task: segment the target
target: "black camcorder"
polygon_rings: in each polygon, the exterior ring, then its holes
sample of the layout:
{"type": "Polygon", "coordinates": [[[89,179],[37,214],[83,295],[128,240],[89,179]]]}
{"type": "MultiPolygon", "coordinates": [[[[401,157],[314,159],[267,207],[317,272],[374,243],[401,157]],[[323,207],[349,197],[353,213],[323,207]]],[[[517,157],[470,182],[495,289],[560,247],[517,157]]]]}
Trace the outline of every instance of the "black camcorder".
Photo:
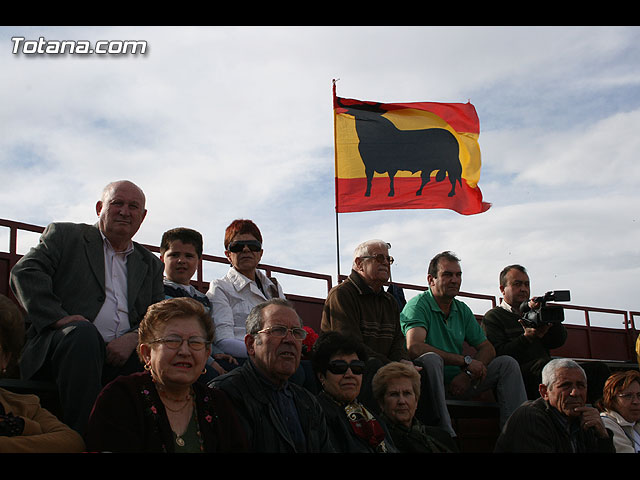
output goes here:
{"type": "Polygon", "coordinates": [[[535,308],[530,308],[528,300],[522,303],[520,309],[522,316],[521,320],[526,327],[537,328],[547,324],[557,324],[564,321],[564,310],[561,306],[545,304],[550,301],[570,301],[570,291],[566,290],[547,291],[544,296],[531,298],[539,305],[535,308]]]}

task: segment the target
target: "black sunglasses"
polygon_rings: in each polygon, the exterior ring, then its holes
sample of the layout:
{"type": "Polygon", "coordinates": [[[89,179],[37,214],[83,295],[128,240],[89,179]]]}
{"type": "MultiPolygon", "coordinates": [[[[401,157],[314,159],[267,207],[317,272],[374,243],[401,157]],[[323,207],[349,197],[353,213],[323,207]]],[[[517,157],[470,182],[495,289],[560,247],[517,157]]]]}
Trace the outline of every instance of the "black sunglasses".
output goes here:
{"type": "Polygon", "coordinates": [[[262,248],[261,243],[256,240],[251,240],[247,241],[235,241],[230,243],[228,247],[229,252],[238,253],[244,250],[244,247],[247,246],[251,252],[259,252],[262,248]]]}
{"type": "Polygon", "coordinates": [[[348,364],[346,361],[340,360],[330,361],[327,367],[328,371],[334,374],[342,374],[346,373],[347,369],[351,369],[352,374],[356,375],[360,375],[364,373],[365,367],[365,363],[360,360],[355,360],[348,364]]]}

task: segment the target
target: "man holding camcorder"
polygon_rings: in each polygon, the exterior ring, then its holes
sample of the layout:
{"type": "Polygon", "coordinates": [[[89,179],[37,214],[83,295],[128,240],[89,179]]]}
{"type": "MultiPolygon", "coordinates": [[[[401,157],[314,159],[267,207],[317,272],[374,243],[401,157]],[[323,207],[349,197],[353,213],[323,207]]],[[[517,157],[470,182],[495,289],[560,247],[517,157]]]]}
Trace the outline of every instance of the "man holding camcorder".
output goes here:
{"type": "Polygon", "coordinates": [[[503,296],[502,303],[485,313],[482,324],[488,339],[493,345],[497,355],[508,355],[517,360],[520,366],[528,398],[535,399],[539,397],[539,389],[542,369],[551,359],[550,350],[561,347],[566,342],[567,332],[562,322],[563,318],[562,310],[549,310],[534,299],[530,301],[530,281],[526,269],[519,265],[511,265],[504,268],[500,274],[500,290],[503,296]],[[546,322],[546,313],[550,313],[546,322]]]}

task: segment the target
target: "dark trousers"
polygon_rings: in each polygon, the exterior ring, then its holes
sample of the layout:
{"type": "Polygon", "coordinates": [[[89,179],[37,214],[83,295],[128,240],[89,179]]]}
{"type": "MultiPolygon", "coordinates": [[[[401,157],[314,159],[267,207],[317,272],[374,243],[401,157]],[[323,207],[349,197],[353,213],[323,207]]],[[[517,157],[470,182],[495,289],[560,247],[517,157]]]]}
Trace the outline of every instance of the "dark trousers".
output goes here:
{"type": "Polygon", "coordinates": [[[33,378],[39,380],[53,380],[57,386],[62,412],[62,421],[81,434],[85,433],[88,419],[96,399],[105,384],[116,378],[116,376],[141,371],[143,367],[135,350],[123,367],[114,367],[105,363],[106,344],[94,325],[89,322],[73,322],[63,328],[56,331],[45,366],[33,378]]]}

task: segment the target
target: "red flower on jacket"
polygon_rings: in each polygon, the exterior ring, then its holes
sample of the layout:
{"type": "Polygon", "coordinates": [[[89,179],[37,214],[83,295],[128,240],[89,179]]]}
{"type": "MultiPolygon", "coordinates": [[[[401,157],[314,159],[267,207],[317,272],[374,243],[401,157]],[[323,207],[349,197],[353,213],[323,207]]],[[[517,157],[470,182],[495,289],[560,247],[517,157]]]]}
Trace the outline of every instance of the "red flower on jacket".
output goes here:
{"type": "Polygon", "coordinates": [[[312,349],[318,337],[318,335],[311,327],[305,326],[304,325],[304,330],[307,331],[307,335],[305,339],[303,341],[303,347],[305,352],[310,352],[312,349]]]}

